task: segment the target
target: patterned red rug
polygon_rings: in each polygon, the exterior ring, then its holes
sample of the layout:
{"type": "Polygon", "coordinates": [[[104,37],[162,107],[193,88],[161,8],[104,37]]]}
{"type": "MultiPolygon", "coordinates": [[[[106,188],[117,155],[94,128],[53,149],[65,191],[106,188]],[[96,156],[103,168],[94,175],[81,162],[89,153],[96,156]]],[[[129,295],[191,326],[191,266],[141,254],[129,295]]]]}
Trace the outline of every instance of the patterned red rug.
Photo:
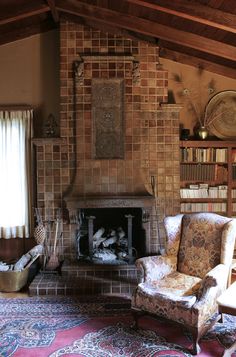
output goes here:
{"type": "MultiPolygon", "coordinates": [[[[14,299],[0,299],[0,357],[7,357],[56,357],[63,356],[72,357],[76,356],[87,357],[154,357],[158,356],[187,357],[192,356],[187,349],[191,346],[191,337],[185,329],[181,329],[160,319],[156,319],[145,316],[140,319],[140,327],[136,332],[131,328],[132,320],[129,300],[117,298],[71,298],[67,297],[63,298],[55,297],[48,298],[36,297],[32,298],[14,299]]],[[[236,319],[227,315],[224,324],[217,323],[200,342],[201,350],[200,357],[217,357],[222,355],[225,347],[229,346],[236,337],[236,319]]],[[[236,352],[232,356],[236,357],[236,352]]]]}

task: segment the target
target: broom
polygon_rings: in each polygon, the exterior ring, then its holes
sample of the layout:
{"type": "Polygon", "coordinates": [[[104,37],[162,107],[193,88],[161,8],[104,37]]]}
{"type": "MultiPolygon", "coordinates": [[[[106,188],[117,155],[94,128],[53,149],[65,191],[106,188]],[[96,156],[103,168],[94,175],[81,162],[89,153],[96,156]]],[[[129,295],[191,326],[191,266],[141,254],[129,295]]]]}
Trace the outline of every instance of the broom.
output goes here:
{"type": "Polygon", "coordinates": [[[56,253],[56,249],[58,233],[59,222],[57,218],[56,223],[56,229],[54,239],[53,249],[52,254],[51,254],[48,262],[46,266],[46,269],[49,270],[55,270],[60,264],[58,257],[56,253]]]}

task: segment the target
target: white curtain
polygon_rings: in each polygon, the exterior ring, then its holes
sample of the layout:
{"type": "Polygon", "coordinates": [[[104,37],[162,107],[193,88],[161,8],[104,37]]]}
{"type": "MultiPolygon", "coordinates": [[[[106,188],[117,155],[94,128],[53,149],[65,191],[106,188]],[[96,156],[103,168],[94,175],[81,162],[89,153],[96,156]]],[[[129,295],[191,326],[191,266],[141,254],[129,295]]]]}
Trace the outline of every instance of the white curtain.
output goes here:
{"type": "Polygon", "coordinates": [[[0,111],[0,238],[4,238],[29,237],[30,233],[30,213],[29,209],[30,187],[29,167],[28,167],[30,155],[30,144],[33,110],[25,110],[23,111],[0,111]]]}

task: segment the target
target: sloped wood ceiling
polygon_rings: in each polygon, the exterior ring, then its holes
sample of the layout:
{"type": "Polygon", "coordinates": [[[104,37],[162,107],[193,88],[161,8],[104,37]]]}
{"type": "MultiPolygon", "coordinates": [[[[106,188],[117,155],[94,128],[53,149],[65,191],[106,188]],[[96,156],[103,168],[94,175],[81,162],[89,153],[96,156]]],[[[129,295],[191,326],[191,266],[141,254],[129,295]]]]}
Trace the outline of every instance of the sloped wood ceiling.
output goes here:
{"type": "Polygon", "coordinates": [[[55,28],[59,25],[60,19],[66,19],[106,31],[155,43],[160,47],[160,56],[182,63],[204,68],[209,71],[236,79],[236,11],[235,0],[103,0],[36,0],[32,1],[26,0],[0,0],[0,45],[55,28]]]}

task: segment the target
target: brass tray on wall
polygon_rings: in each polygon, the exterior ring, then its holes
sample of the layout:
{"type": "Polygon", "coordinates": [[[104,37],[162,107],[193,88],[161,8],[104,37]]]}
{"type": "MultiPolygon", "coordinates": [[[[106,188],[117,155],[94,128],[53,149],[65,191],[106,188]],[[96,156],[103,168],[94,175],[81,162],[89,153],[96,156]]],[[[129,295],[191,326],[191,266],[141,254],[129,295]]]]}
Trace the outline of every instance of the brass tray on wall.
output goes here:
{"type": "Polygon", "coordinates": [[[231,90],[227,90],[218,93],[210,99],[208,103],[206,108],[206,112],[207,116],[211,114],[216,117],[211,122],[211,118],[209,122],[208,128],[212,134],[219,138],[223,140],[236,140],[236,91],[231,90]]]}

